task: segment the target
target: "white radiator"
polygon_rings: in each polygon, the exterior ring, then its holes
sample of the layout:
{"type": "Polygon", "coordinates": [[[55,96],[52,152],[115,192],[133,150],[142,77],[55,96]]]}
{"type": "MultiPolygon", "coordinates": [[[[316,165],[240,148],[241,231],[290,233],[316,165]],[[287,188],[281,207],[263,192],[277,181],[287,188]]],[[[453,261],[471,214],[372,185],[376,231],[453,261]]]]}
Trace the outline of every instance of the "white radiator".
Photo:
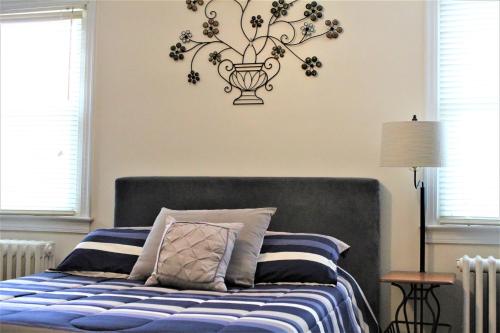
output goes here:
{"type": "Polygon", "coordinates": [[[55,246],[54,242],[48,241],[14,240],[0,239],[0,280],[5,280],[41,272],[54,266],[54,250],[55,246]]]}
{"type": "Polygon", "coordinates": [[[471,274],[475,272],[475,282],[472,290],[475,295],[475,303],[474,307],[475,313],[474,319],[475,323],[475,328],[472,332],[479,333],[483,333],[483,329],[487,327],[483,323],[483,314],[484,294],[486,294],[488,307],[487,331],[484,332],[493,333],[497,333],[497,309],[496,311],[497,293],[496,276],[500,271],[500,260],[492,257],[484,258],[477,256],[473,258],[465,256],[456,261],[458,268],[462,271],[463,293],[463,332],[467,333],[471,332],[471,303],[470,299],[471,289],[471,274]],[[483,273],[487,273],[487,287],[483,283],[483,273]]]}

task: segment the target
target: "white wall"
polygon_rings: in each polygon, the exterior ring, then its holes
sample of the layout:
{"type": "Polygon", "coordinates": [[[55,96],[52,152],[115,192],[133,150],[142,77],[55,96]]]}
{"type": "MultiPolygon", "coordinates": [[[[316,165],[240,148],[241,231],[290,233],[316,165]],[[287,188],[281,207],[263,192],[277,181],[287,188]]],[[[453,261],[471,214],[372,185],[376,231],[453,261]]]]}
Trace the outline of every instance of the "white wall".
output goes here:
{"type": "MultiPolygon", "coordinates": [[[[270,93],[260,92],[266,105],[239,107],[231,105],[236,94],[228,95],[223,92],[224,85],[204,55],[195,64],[202,77],[200,85],[191,86],[187,84],[188,61],[174,63],[168,56],[170,45],[176,42],[180,31],[188,29],[200,36],[202,13],[188,12],[183,1],[99,1],[97,8],[96,76],[93,145],[92,214],[95,219],[92,228],[112,226],[113,217],[114,179],[121,176],[148,175],[273,176],[295,176],[370,177],[379,179],[382,184],[382,270],[410,270],[418,268],[418,193],[413,188],[411,171],[403,169],[380,168],[378,164],[381,124],[386,121],[405,120],[416,114],[423,118],[425,103],[425,3],[416,1],[324,1],[328,18],[338,18],[346,30],[338,40],[317,40],[297,50],[302,56],[317,55],[323,62],[319,78],[309,79],[305,77],[298,62],[288,55],[270,93]]],[[[430,270],[456,272],[455,259],[465,254],[500,255],[499,247],[486,246],[433,245],[429,247],[430,270]]],[[[4,232],[1,237],[56,239],[60,259],[78,242],[82,235],[16,233],[4,232]]],[[[443,296],[445,319],[459,326],[461,297],[458,287],[451,287],[443,296]]],[[[391,301],[387,286],[383,287],[382,318],[385,323],[399,296],[394,290],[391,301]]],[[[221,18],[221,38],[238,41],[235,30],[228,31],[221,18]]],[[[269,2],[261,1],[255,3],[256,13],[268,13],[269,2]]],[[[223,1],[224,10],[233,11],[237,8],[229,1],[223,1]]]]}

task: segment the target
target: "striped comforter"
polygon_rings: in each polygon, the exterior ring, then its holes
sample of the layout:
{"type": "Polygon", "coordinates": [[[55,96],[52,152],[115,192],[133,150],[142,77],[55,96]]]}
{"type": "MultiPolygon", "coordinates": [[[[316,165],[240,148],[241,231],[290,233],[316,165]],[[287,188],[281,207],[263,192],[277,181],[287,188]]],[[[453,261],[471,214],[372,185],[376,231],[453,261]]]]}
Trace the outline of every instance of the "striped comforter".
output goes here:
{"type": "Polygon", "coordinates": [[[378,332],[378,326],[357,284],[349,274],[339,268],[339,280],[337,286],[295,284],[261,284],[249,289],[232,289],[227,292],[180,290],[158,287],[145,287],[142,282],[119,279],[109,279],[78,276],[54,272],[47,272],[17,279],[0,282],[0,332],[17,332],[16,328],[34,327],[73,332],[99,331],[114,332],[135,332],[148,333],[157,332],[180,333],[188,332],[211,333],[318,332],[378,332]]]}

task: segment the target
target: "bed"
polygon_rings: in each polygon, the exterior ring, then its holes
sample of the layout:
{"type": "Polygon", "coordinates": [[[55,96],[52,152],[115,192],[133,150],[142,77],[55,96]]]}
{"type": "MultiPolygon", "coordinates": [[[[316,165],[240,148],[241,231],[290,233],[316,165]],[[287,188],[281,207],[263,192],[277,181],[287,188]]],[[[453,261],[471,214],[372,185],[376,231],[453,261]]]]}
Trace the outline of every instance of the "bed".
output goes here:
{"type": "Polygon", "coordinates": [[[319,233],[336,236],[352,245],[347,256],[339,262],[339,277],[337,286],[283,283],[259,284],[247,289],[230,288],[227,292],[188,290],[144,286],[143,281],[77,276],[59,272],[48,272],[0,283],[0,332],[87,332],[91,331],[110,332],[209,332],[218,333],[299,332],[379,332],[374,314],[378,312],[379,292],[378,285],[379,263],[379,207],[378,182],[372,179],[328,178],[146,177],[129,177],[116,180],[115,205],[115,227],[150,226],[160,208],[166,206],[175,209],[206,209],[259,207],[276,206],[279,210],[272,219],[270,230],[281,231],[319,233]]]}

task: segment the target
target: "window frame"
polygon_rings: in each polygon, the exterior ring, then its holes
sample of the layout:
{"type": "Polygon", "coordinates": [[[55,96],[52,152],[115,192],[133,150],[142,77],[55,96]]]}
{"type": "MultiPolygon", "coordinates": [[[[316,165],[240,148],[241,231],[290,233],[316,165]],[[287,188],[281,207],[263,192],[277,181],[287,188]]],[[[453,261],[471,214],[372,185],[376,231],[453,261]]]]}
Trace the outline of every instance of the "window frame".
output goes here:
{"type": "Polygon", "coordinates": [[[84,61],[85,65],[84,74],[84,88],[83,105],[81,111],[81,134],[79,148],[81,152],[81,167],[79,187],[79,210],[72,215],[46,212],[12,211],[0,212],[0,231],[41,231],[85,233],[89,231],[89,225],[92,220],[90,206],[92,154],[91,150],[92,130],[93,89],[95,34],[96,1],[63,2],[54,0],[44,2],[44,7],[39,6],[22,8],[23,11],[39,11],[45,9],[64,9],[76,5],[85,7],[84,17],[82,22],[85,35],[85,42],[84,61]]]}
{"type": "MultiPolygon", "coordinates": [[[[439,215],[439,206],[437,172],[437,168],[425,168],[423,176],[426,187],[426,197],[425,197],[427,229],[426,238],[427,243],[468,244],[498,245],[500,238],[500,220],[492,219],[475,219],[441,218],[439,215]]],[[[426,4],[426,29],[425,34],[426,40],[425,47],[425,90],[426,100],[425,104],[426,108],[425,113],[427,120],[438,120],[438,45],[439,27],[438,20],[439,0],[435,1],[428,1],[426,4]]]]}

